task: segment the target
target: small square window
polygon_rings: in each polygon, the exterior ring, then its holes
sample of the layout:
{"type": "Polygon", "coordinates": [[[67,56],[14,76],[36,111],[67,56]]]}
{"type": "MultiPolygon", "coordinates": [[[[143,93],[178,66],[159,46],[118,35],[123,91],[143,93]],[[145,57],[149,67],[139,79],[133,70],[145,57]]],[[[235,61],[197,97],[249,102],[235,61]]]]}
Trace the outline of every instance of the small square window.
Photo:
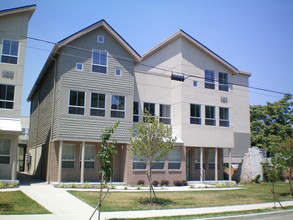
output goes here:
{"type": "Polygon", "coordinates": [[[83,70],[83,64],[80,63],[76,63],[76,70],[83,70]]]}
{"type": "Polygon", "coordinates": [[[198,81],[193,81],[193,86],[196,87],[198,86],[198,81]]]}
{"type": "Polygon", "coordinates": [[[122,76],[122,70],[120,69],[115,69],[115,75],[118,76],[122,76]]]}
{"type": "Polygon", "coordinates": [[[97,38],[97,42],[100,43],[104,43],[104,36],[100,35],[98,35],[97,38]]]}

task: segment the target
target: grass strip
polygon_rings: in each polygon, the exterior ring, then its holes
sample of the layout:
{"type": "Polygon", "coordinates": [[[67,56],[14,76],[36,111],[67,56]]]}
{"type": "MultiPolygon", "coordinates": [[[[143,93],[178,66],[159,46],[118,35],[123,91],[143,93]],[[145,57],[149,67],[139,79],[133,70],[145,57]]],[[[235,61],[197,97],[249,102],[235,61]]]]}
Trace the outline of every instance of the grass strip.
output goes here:
{"type": "Polygon", "coordinates": [[[49,214],[50,212],[33,200],[27,196],[21,191],[9,191],[5,192],[0,192],[0,213],[1,215],[22,214],[49,214]]]}

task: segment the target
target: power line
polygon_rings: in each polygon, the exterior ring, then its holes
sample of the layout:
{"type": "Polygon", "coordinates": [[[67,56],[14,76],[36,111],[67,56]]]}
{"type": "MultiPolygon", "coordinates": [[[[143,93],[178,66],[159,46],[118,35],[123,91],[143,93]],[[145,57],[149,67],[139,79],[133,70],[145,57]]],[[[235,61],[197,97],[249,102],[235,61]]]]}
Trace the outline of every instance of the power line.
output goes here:
{"type": "MultiPolygon", "coordinates": [[[[0,30],[1,33],[4,33],[13,35],[18,36],[32,40],[50,44],[62,47],[67,47],[73,49],[79,50],[91,53],[93,52],[92,50],[80,47],[69,45],[68,44],[56,43],[51,41],[45,40],[38,38],[21,35],[0,30]]],[[[159,70],[166,72],[170,72],[183,75],[184,77],[186,79],[191,77],[205,80],[206,78],[204,77],[193,75],[193,73],[187,74],[177,71],[172,71],[170,70],[177,67],[168,67],[168,69],[156,66],[154,66],[150,64],[143,63],[139,63],[139,65],[159,70]]],[[[253,86],[249,86],[236,83],[227,82],[226,84],[231,85],[239,86],[262,91],[267,92],[285,95],[285,94],[289,94],[292,95],[292,94],[263,88],[253,86]]],[[[127,60],[133,63],[133,59],[112,54],[111,55],[111,56],[107,55],[107,58],[114,58],[127,60]]],[[[73,55],[68,53],[60,52],[56,52],[57,54],[61,54],[79,58],[87,58],[89,57],[85,57],[73,55]]],[[[215,82],[219,82],[219,80],[215,79],[214,80],[215,82]]],[[[35,49],[45,50],[46,49],[34,48],[35,49]]],[[[190,71],[186,71],[184,72],[188,72],[190,71]]],[[[128,66],[131,67],[133,66],[128,66]]]]}

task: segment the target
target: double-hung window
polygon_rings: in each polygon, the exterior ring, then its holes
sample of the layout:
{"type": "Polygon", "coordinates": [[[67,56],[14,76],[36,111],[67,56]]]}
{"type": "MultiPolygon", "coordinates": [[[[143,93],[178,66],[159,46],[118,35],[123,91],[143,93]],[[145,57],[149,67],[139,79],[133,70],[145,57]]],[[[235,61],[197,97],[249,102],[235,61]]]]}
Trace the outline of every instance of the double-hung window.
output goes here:
{"type": "Polygon", "coordinates": [[[164,169],[164,158],[160,158],[160,159],[156,161],[152,161],[152,169],[164,169]]]}
{"type": "Polygon", "coordinates": [[[229,127],[229,108],[220,107],[219,109],[220,113],[220,116],[219,125],[223,127],[229,127]]]}
{"type": "Polygon", "coordinates": [[[135,101],[133,103],[133,122],[138,122],[139,120],[139,102],[135,101]]]}
{"type": "Polygon", "coordinates": [[[205,70],[205,88],[211,89],[215,89],[215,80],[214,71],[209,70],[205,70]]]}
{"type": "Polygon", "coordinates": [[[105,115],[105,94],[93,93],[91,93],[91,102],[90,115],[93,116],[99,116],[104,117],[105,115]]]}
{"type": "Polygon", "coordinates": [[[142,160],[141,160],[137,157],[139,156],[133,155],[133,169],[146,169],[146,163],[142,160]]]}
{"type": "Polygon", "coordinates": [[[165,124],[166,124],[170,125],[171,123],[171,106],[169,105],[164,105],[160,104],[160,116],[159,121],[165,124]]]}
{"type": "MultiPolygon", "coordinates": [[[[93,169],[95,164],[96,152],[96,146],[94,145],[85,145],[84,160],[84,168],[89,169],[93,169]]],[[[80,153],[80,157],[82,157],[82,153],[80,153]]],[[[82,158],[79,160],[82,161],[82,158]]],[[[82,148],[81,149],[82,151],[82,148]]]]}
{"type": "Polygon", "coordinates": [[[172,149],[168,152],[168,169],[180,169],[181,159],[181,151],[179,147],[176,147],[172,149]]]}
{"type": "Polygon", "coordinates": [[[6,85],[0,84],[0,108],[7,109],[13,109],[14,103],[14,86],[10,85],[6,85]]]}
{"type": "Polygon", "coordinates": [[[62,155],[62,168],[74,168],[75,156],[75,151],[76,145],[74,144],[63,144],[62,155]]]}
{"type": "Polygon", "coordinates": [[[10,150],[11,140],[9,139],[4,139],[0,138],[0,164],[9,164],[10,162],[10,150]]]}
{"type": "Polygon", "coordinates": [[[116,118],[124,118],[125,116],[125,96],[113,95],[112,94],[111,101],[111,117],[116,118]]]}
{"type": "Polygon", "coordinates": [[[92,52],[92,72],[107,73],[107,53],[108,52],[104,51],[93,49],[92,52]]]}
{"type": "Polygon", "coordinates": [[[19,42],[17,41],[7,40],[3,40],[2,45],[2,49],[1,62],[4,63],[17,64],[18,60],[18,58],[19,42]]]}
{"type": "Polygon", "coordinates": [[[216,124],[215,111],[215,107],[213,106],[205,106],[205,125],[208,125],[215,126],[216,124]]]}
{"type": "MultiPolygon", "coordinates": [[[[144,106],[144,112],[147,112],[150,116],[154,116],[155,114],[155,104],[153,103],[146,103],[145,101],[144,106]]],[[[144,121],[146,118],[147,117],[144,117],[144,121]]]]}
{"type": "Polygon", "coordinates": [[[228,75],[227,73],[219,72],[219,90],[226,91],[228,91],[229,87],[228,86],[228,75]]]}
{"type": "Polygon", "coordinates": [[[195,104],[190,104],[190,123],[193,124],[201,124],[201,105],[195,104]]]}
{"type": "Polygon", "coordinates": [[[84,115],[85,105],[85,92],[81,91],[75,91],[71,90],[70,92],[69,103],[69,114],[71,114],[84,115]]]}

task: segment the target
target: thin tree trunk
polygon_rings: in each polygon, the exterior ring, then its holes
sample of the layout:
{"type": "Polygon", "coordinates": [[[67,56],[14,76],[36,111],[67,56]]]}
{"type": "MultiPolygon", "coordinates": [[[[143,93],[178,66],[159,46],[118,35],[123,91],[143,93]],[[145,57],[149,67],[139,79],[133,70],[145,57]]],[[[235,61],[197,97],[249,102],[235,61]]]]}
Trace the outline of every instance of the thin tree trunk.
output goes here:
{"type": "Polygon", "coordinates": [[[290,192],[290,196],[292,196],[293,194],[292,178],[292,168],[289,168],[289,178],[290,192]]]}
{"type": "Polygon", "coordinates": [[[152,181],[152,172],[150,171],[152,171],[151,167],[151,163],[150,161],[149,168],[149,184],[150,198],[150,204],[154,203],[152,201],[152,187],[151,189],[152,185],[151,187],[152,181]]]}

